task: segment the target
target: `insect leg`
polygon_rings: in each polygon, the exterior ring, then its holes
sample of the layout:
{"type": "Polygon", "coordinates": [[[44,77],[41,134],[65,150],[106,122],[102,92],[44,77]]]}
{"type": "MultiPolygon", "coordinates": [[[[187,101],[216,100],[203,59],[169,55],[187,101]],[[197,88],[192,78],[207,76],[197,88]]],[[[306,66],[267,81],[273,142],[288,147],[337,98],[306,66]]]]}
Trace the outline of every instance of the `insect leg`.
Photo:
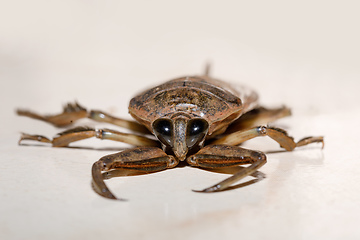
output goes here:
{"type": "Polygon", "coordinates": [[[303,139],[296,143],[293,138],[288,135],[285,130],[278,128],[262,126],[257,127],[246,130],[240,131],[229,134],[216,140],[211,143],[214,144],[222,144],[235,146],[253,138],[261,136],[268,136],[280,144],[280,146],[288,151],[292,151],[294,148],[312,143],[317,143],[315,142],[322,143],[323,147],[324,145],[323,137],[307,137],[303,139]]]}
{"type": "Polygon", "coordinates": [[[232,176],[210,187],[197,192],[214,192],[224,190],[231,186],[231,185],[245,177],[253,174],[262,166],[266,163],[266,157],[264,153],[257,151],[250,150],[235,146],[221,145],[208,145],[195,154],[187,158],[187,161],[190,165],[205,168],[217,168],[235,166],[245,164],[251,164],[249,167],[243,168],[236,173],[232,176]]]}
{"type": "Polygon", "coordinates": [[[289,108],[285,107],[270,109],[269,109],[261,107],[248,112],[243,115],[229,126],[225,133],[226,134],[232,133],[238,131],[265,124],[267,124],[281,118],[286,117],[291,115],[291,112],[289,108]]]}
{"type": "Polygon", "coordinates": [[[139,147],[132,149],[128,149],[121,152],[109,155],[103,157],[93,164],[92,171],[92,182],[95,192],[102,196],[106,198],[124,200],[115,197],[108,188],[104,182],[103,171],[109,171],[113,169],[124,170],[130,169],[145,172],[153,172],[175,167],[179,162],[172,156],[167,155],[166,153],[159,148],[153,147],[139,147]]]}
{"type": "Polygon", "coordinates": [[[81,106],[77,103],[71,104],[70,103],[63,107],[63,112],[59,114],[49,115],[40,115],[31,111],[20,109],[17,110],[17,114],[21,116],[24,116],[43,121],[47,122],[57,127],[64,127],[71,124],[77,120],[82,118],[86,118],[88,115],[86,109],[81,106]]]}
{"type": "Polygon", "coordinates": [[[108,114],[101,111],[93,110],[92,109],[89,113],[88,118],[89,118],[98,122],[106,122],[118,126],[129,129],[133,131],[145,134],[150,134],[150,131],[144,126],[134,121],[118,118],[108,114]]]}
{"type": "Polygon", "coordinates": [[[49,115],[40,115],[36,113],[26,110],[18,109],[17,114],[21,116],[26,116],[35,119],[47,122],[57,127],[64,127],[70,125],[76,121],[83,118],[89,118],[96,121],[101,122],[106,122],[138,132],[147,134],[150,133],[144,126],[134,121],[128,120],[123,119],[112,116],[101,111],[94,110],[88,111],[87,109],[75,102],[76,103],[70,103],[64,106],[63,112],[59,114],[49,115]]]}
{"type": "Polygon", "coordinates": [[[211,64],[210,62],[207,62],[205,67],[204,76],[210,76],[211,64]]]}
{"type": "Polygon", "coordinates": [[[159,146],[159,142],[155,140],[143,136],[132,134],[124,133],[116,131],[109,129],[96,129],[85,127],[78,127],[59,133],[56,137],[51,140],[43,136],[39,135],[31,135],[23,133],[19,141],[19,145],[23,140],[31,140],[41,142],[51,143],[55,147],[63,147],[68,146],[72,142],[73,142],[93,137],[110,140],[122,142],[130,144],[137,146],[159,146]]]}

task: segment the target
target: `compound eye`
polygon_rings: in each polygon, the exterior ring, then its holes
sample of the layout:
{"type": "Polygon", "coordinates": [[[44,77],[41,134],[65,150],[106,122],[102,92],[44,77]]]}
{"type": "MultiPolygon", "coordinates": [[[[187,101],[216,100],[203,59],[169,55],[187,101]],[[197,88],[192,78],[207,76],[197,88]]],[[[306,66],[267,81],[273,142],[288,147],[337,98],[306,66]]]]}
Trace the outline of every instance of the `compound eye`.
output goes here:
{"type": "Polygon", "coordinates": [[[194,146],[200,142],[204,138],[207,133],[208,129],[208,124],[205,120],[201,119],[193,119],[188,122],[187,133],[187,137],[186,142],[187,140],[187,146],[190,148],[194,146]]]}
{"type": "Polygon", "coordinates": [[[153,122],[153,129],[156,136],[160,141],[167,145],[172,146],[173,127],[173,125],[170,119],[159,119],[153,122]]]}

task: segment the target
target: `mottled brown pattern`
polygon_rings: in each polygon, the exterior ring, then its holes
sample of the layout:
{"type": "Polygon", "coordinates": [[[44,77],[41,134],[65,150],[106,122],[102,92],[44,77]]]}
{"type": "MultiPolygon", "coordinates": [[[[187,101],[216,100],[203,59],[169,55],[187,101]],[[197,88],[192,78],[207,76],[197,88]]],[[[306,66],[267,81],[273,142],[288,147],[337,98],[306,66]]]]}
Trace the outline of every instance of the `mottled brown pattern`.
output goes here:
{"type": "Polygon", "coordinates": [[[152,132],[151,123],[158,118],[180,112],[185,112],[195,117],[203,117],[209,124],[209,135],[222,128],[238,118],[242,114],[250,110],[257,105],[257,95],[252,91],[248,90],[241,92],[237,91],[240,89],[227,83],[204,76],[194,76],[192,77],[184,77],[172,80],[144,92],[133,98],[130,102],[129,107],[129,111],[132,116],[147,127],[152,132]]]}
{"type": "Polygon", "coordinates": [[[93,137],[126,143],[136,147],[103,157],[93,164],[92,171],[92,187],[100,195],[107,198],[124,200],[114,196],[105,184],[104,180],[125,170],[138,171],[145,173],[164,170],[175,167],[181,162],[186,162],[192,166],[204,168],[215,169],[246,164],[251,164],[235,171],[233,175],[214,185],[197,192],[214,192],[232,189],[262,180],[263,176],[256,171],[266,163],[266,157],[264,153],[239,147],[238,145],[253,138],[261,136],[267,136],[279,143],[282,148],[291,151],[295,148],[312,143],[324,143],[323,137],[307,137],[297,142],[282,129],[262,125],[280,118],[290,115],[290,110],[285,107],[274,109],[257,108],[257,94],[247,88],[234,85],[204,76],[194,76],[174,79],[144,92],[132,99],[129,106],[129,112],[138,122],[118,118],[97,110],[87,110],[77,103],[67,105],[62,114],[50,115],[41,115],[25,110],[17,110],[18,114],[47,122],[59,127],[67,126],[82,118],[89,118],[96,121],[110,123],[130,130],[135,133],[125,133],[109,129],[96,129],[85,127],[76,127],[62,132],[52,139],[39,135],[22,134],[19,143],[25,140],[29,140],[51,144],[55,147],[64,147],[73,142],[93,137]],[[257,179],[240,184],[233,185],[246,176],[252,176],[257,179]]]}

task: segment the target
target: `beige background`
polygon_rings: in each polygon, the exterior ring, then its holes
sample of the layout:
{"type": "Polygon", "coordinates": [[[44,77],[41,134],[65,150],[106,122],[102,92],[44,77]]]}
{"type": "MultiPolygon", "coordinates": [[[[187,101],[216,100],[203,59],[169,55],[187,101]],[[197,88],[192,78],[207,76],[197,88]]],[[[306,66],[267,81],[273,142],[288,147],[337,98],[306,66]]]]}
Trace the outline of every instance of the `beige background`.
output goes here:
{"type": "MultiPolygon", "coordinates": [[[[360,159],[359,150],[359,85],[360,69],[359,4],[354,1],[97,1],[19,1],[0,3],[0,98],[2,130],[0,136],[0,239],[88,239],[109,238],[132,239],[359,239],[360,201],[359,176],[360,159]],[[36,133],[52,136],[61,130],[43,123],[15,116],[14,111],[17,107],[30,108],[43,113],[59,113],[62,104],[75,100],[92,109],[101,109],[122,117],[127,117],[127,104],[132,96],[145,88],[169,79],[189,74],[202,74],[206,62],[212,62],[212,76],[236,83],[242,83],[257,89],[265,106],[277,106],[285,104],[293,109],[293,116],[279,121],[276,125],[286,128],[295,139],[310,135],[324,135],[326,143],[324,151],[316,144],[290,153],[282,152],[268,154],[268,163],[260,170],[268,176],[263,181],[245,188],[213,194],[199,194],[189,190],[207,187],[227,176],[188,167],[179,168],[145,176],[124,177],[110,180],[108,184],[115,194],[127,198],[128,202],[109,201],[96,195],[90,187],[90,170],[92,163],[102,156],[114,152],[108,148],[129,147],[124,144],[94,140],[87,140],[72,145],[96,149],[78,148],[55,149],[48,147],[16,145],[21,132],[36,133]]],[[[265,151],[279,151],[278,145],[264,138],[251,141],[244,146],[265,151]]],[[[79,124],[102,127],[110,127],[85,120],[79,124]]]]}

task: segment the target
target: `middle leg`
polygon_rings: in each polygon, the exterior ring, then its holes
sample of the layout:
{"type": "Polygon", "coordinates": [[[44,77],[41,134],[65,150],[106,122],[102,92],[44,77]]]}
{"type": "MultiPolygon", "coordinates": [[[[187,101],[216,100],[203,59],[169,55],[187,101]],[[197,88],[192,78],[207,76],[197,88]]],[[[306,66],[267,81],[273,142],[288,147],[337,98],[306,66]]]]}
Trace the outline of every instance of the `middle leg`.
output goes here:
{"type": "Polygon", "coordinates": [[[85,127],[75,127],[77,128],[70,129],[60,133],[55,137],[52,140],[46,137],[39,135],[32,135],[23,133],[19,141],[19,145],[23,140],[29,140],[48,143],[52,144],[53,147],[64,147],[69,145],[70,143],[81,140],[94,137],[101,139],[105,139],[122,142],[137,146],[160,146],[159,142],[144,136],[119,132],[109,129],[96,129],[85,127]]]}
{"type": "Polygon", "coordinates": [[[235,132],[224,136],[211,142],[213,144],[222,144],[235,146],[253,138],[261,136],[268,136],[280,144],[280,146],[288,151],[292,151],[294,148],[317,142],[322,143],[323,147],[324,145],[323,137],[308,137],[304,138],[297,142],[295,142],[293,138],[288,135],[285,130],[278,128],[262,126],[251,128],[246,130],[235,132]]]}

